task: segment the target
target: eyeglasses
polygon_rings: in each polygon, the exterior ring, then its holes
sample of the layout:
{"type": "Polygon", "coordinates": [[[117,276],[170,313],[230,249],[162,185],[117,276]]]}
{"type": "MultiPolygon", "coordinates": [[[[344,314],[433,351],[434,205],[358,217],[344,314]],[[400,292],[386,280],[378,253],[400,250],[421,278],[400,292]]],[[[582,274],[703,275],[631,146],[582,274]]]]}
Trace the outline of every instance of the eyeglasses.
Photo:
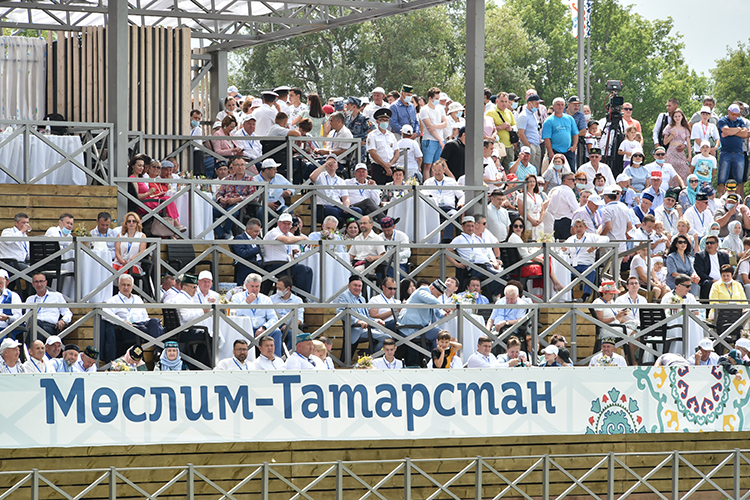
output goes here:
{"type": "Polygon", "coordinates": [[[629,108],[622,108],[624,112],[625,111],[631,111],[634,109],[631,107],[629,108]]]}
{"type": "Polygon", "coordinates": [[[690,284],[682,283],[678,283],[680,284],[676,284],[676,286],[682,286],[688,288],[692,287],[691,286],[690,284]]]}
{"type": "Polygon", "coordinates": [[[137,221],[135,220],[127,220],[126,223],[137,223],[137,221]]]}
{"type": "Polygon", "coordinates": [[[679,245],[681,244],[683,244],[687,245],[688,243],[688,242],[684,240],[680,240],[675,243],[679,245]]]}

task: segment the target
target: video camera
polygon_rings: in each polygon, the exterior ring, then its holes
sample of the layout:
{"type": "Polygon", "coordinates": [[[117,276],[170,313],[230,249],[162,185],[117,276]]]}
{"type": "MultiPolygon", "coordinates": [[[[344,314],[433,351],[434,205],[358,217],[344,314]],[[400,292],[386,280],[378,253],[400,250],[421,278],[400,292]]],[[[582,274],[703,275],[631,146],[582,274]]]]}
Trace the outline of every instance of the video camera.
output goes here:
{"type": "Polygon", "coordinates": [[[606,105],[606,110],[611,120],[614,118],[622,118],[621,110],[625,98],[617,94],[622,90],[622,82],[617,80],[608,80],[606,84],[606,89],[610,94],[609,99],[606,105]]]}

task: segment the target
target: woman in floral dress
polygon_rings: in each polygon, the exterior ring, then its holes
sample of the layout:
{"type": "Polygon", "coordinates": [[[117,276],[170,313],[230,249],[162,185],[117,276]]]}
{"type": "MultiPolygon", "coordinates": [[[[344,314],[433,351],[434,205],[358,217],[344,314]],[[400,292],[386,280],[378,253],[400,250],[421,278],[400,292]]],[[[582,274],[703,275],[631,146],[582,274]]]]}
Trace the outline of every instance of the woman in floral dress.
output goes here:
{"type": "Polygon", "coordinates": [[[672,165],[680,177],[685,180],[690,173],[691,151],[689,142],[690,132],[684,113],[679,107],[672,115],[672,125],[668,125],[664,130],[664,143],[669,146],[666,153],[666,162],[672,165]]]}

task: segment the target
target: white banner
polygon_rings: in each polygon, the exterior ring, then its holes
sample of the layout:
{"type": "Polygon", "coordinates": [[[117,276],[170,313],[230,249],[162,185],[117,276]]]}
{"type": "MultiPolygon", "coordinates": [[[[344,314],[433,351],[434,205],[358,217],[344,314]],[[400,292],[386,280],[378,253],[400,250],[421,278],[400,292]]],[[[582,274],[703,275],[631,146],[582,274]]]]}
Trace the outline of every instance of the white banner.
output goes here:
{"type": "Polygon", "coordinates": [[[108,373],[96,374],[32,374],[0,376],[0,448],[57,447],[251,441],[417,439],[425,438],[597,433],[602,434],[749,430],[750,405],[746,405],[750,388],[744,367],[733,377],[719,367],[677,368],[643,368],[587,368],[427,370],[362,370],[263,372],[108,373]]]}

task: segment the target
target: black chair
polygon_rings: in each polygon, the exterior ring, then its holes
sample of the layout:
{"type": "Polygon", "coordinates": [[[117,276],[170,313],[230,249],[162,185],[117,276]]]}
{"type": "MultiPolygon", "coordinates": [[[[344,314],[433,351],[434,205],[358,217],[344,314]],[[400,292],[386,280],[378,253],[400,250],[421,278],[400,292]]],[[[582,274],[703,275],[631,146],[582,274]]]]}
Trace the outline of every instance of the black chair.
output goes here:
{"type": "MultiPolygon", "coordinates": [[[[743,314],[743,310],[741,308],[733,309],[726,308],[717,310],[714,326],[717,338],[731,328],[734,323],[738,321],[743,314]]],[[[742,324],[740,324],[731,331],[725,338],[725,339],[730,345],[735,343],[739,337],[742,329],[742,324]]],[[[724,347],[721,343],[717,343],[715,347],[716,353],[719,355],[723,355],[725,351],[724,347]]]]}
{"type": "MultiPolygon", "coordinates": [[[[646,335],[640,337],[640,341],[645,345],[650,345],[655,351],[660,344],[662,347],[662,353],[669,352],[669,348],[673,342],[682,341],[682,336],[670,338],[668,338],[668,334],[669,330],[677,329],[682,330],[682,324],[676,324],[672,325],[664,324],[646,335]]],[[[640,329],[645,330],[654,325],[666,319],[666,313],[665,309],[649,309],[639,308],[640,329]]],[[[639,348],[636,357],[639,365],[643,365],[643,359],[644,351],[639,348]]],[[[656,359],[652,362],[646,364],[653,365],[656,359]]]]}
{"type": "MultiPolygon", "coordinates": [[[[62,263],[74,262],[73,258],[67,259],[63,259],[61,255],[40,266],[34,271],[44,274],[48,281],[57,280],[56,292],[62,292],[64,282],[66,278],[74,279],[74,271],[62,271],[62,263]]],[[[30,265],[34,266],[38,263],[59,251],[61,247],[59,242],[55,241],[29,241],[29,247],[30,265]]]]}
{"type": "MultiPolygon", "coordinates": [[[[405,367],[418,367],[422,368],[427,367],[428,357],[405,343],[398,346],[396,353],[396,357],[403,360],[405,367]]],[[[402,333],[402,330],[408,329],[419,330],[423,329],[424,325],[411,325],[405,324],[403,325],[397,324],[394,331],[402,337],[406,337],[407,333],[402,333]]],[[[409,341],[413,344],[419,346],[428,351],[430,351],[427,345],[427,340],[423,334],[409,341]]]]}
{"type": "MultiPolygon", "coordinates": [[[[177,341],[182,354],[186,355],[212,368],[212,351],[213,347],[212,340],[207,327],[198,325],[194,325],[189,328],[184,328],[168,340],[177,341]]],[[[176,309],[163,309],[164,327],[165,331],[171,331],[181,328],[181,322],[178,313],[176,309]]],[[[195,370],[200,368],[194,364],[186,361],[189,367],[195,370]]]]}
{"type": "MultiPolygon", "coordinates": [[[[176,270],[180,270],[196,258],[196,253],[192,244],[171,244],[167,246],[167,262],[176,270]]],[[[194,274],[197,266],[206,265],[210,266],[212,261],[203,259],[189,269],[189,272],[194,274]]]]}
{"type": "MultiPolygon", "coordinates": [[[[509,268],[522,260],[519,250],[517,248],[505,247],[500,247],[501,259],[505,268],[509,268]]],[[[505,274],[505,279],[514,279],[522,283],[524,290],[528,290],[527,282],[529,278],[527,277],[522,277],[523,269],[536,265],[542,265],[535,262],[529,262],[524,264],[512,271],[505,274]]],[[[542,278],[544,275],[544,266],[542,266],[542,278]]]]}
{"type": "Polygon", "coordinates": [[[152,280],[153,268],[153,264],[151,260],[147,259],[144,259],[138,262],[143,272],[142,274],[132,273],[128,273],[133,277],[134,285],[138,286],[143,292],[144,298],[149,297],[155,300],[155,294],[152,280]]]}

